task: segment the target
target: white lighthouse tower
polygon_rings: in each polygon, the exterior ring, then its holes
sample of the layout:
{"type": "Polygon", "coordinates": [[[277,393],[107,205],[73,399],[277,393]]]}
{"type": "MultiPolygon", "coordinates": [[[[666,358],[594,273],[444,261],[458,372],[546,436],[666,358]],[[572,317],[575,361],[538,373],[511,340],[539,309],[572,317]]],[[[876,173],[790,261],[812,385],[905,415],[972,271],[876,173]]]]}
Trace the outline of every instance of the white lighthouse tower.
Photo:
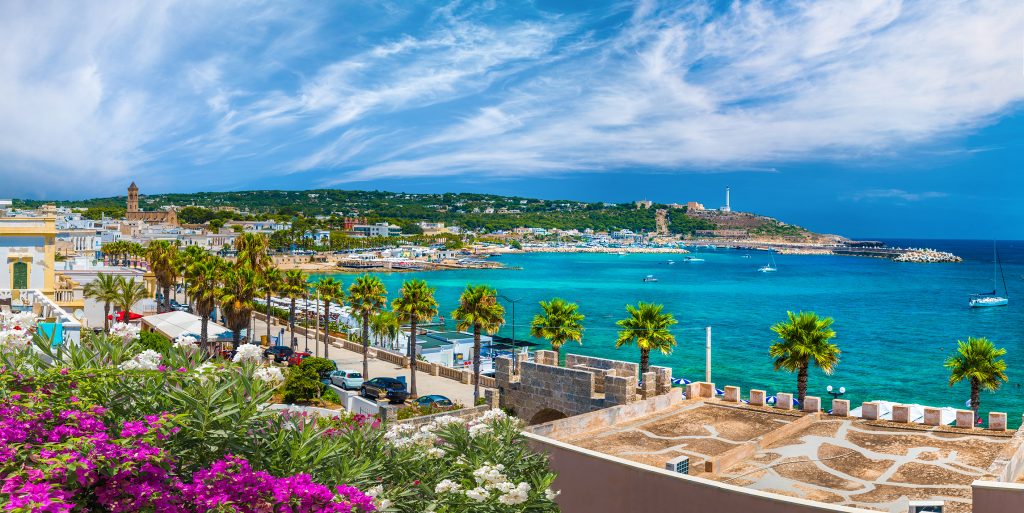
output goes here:
{"type": "Polygon", "coordinates": [[[731,211],[730,202],[730,187],[727,186],[725,191],[726,193],[726,200],[725,205],[721,210],[725,212],[729,212],[731,211]]]}

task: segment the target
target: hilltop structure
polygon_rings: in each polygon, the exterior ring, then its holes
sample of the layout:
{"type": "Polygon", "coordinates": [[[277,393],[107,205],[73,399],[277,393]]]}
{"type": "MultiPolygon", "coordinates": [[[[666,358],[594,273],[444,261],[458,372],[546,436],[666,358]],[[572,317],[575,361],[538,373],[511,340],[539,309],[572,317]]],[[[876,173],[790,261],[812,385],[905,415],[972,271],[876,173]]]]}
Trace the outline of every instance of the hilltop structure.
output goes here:
{"type": "Polygon", "coordinates": [[[174,226],[178,225],[177,214],[173,208],[168,208],[162,211],[156,211],[144,212],[139,209],[139,188],[133,181],[128,188],[128,192],[126,206],[126,219],[130,221],[142,221],[146,223],[157,224],[165,224],[174,226]]]}

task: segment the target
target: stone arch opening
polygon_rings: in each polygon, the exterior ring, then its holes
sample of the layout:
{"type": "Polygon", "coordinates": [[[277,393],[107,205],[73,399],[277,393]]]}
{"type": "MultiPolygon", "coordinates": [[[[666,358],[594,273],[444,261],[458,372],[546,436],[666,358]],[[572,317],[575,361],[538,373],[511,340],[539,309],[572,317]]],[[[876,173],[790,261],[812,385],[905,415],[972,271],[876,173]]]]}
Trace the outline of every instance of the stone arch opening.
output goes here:
{"type": "Polygon", "coordinates": [[[532,425],[541,424],[565,418],[568,416],[561,411],[549,408],[544,408],[536,413],[530,420],[528,424],[532,425]]]}

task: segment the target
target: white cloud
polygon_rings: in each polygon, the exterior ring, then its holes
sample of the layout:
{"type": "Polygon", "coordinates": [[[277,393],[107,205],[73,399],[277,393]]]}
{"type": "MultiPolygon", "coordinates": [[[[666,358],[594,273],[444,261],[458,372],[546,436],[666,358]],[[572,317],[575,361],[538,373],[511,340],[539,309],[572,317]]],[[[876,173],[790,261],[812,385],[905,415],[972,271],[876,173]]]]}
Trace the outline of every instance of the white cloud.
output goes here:
{"type": "Polygon", "coordinates": [[[947,193],[935,191],[915,192],[910,192],[900,189],[868,189],[855,194],[850,198],[856,201],[874,201],[890,199],[905,202],[915,202],[930,199],[934,199],[948,197],[947,193]]]}
{"type": "Polygon", "coordinates": [[[600,53],[585,53],[545,70],[508,92],[501,100],[435,135],[410,141],[406,153],[387,153],[388,159],[333,180],[337,182],[374,179],[379,176],[418,176],[459,169],[469,172],[533,173],[538,171],[640,167],[728,170],[753,164],[805,159],[859,159],[974,130],[1019,107],[1024,95],[1019,34],[1024,33],[1024,4],[1013,1],[959,2],[905,2],[877,0],[868,2],[809,2],[773,7],[758,2],[734,4],[726,14],[714,15],[703,5],[661,10],[646,4],[636,10],[630,24],[602,46],[600,53]],[[473,128],[490,111],[520,121],[487,131],[473,128]],[[467,151],[480,166],[467,163],[467,151]],[[520,162],[508,155],[524,155],[520,162]]]}
{"type": "Polygon", "coordinates": [[[146,173],[171,185],[179,173],[212,167],[218,184],[243,184],[261,175],[331,170],[330,184],[379,178],[452,175],[515,176],[628,168],[714,172],[767,167],[790,161],[830,159],[852,161],[883,156],[967,134],[1019,108],[1024,97],[1021,46],[1024,6],[1019,0],[807,2],[768,3],[755,0],[716,10],[711,4],[643,1],[623,14],[621,5],[567,16],[526,11],[494,3],[454,2],[425,15],[414,8],[371,7],[268,3],[5,2],[0,9],[0,176],[16,190],[89,192],[146,173]]]}

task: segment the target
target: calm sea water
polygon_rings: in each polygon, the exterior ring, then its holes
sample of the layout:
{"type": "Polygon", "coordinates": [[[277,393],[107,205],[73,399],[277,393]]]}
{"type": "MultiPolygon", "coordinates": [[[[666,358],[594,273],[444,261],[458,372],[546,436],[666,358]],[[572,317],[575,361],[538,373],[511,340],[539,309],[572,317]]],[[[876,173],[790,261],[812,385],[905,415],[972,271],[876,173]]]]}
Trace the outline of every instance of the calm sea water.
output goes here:
{"type": "MultiPolygon", "coordinates": [[[[539,311],[537,301],[558,296],[578,303],[587,320],[583,346],[567,346],[568,352],[636,361],[640,358],[635,347],[614,348],[615,321],[623,317],[625,304],[643,301],[662,303],[681,322],[674,331],[679,345],[671,355],[652,354],[652,364],[672,366],[675,375],[699,381],[704,375],[704,326],[713,327],[713,380],[716,384],[768,389],[769,393],[795,391],[795,375],[774,371],[767,351],[774,338],[768,327],[786,317],[787,310],[809,310],[835,319],[836,342],[842,350],[841,363],[831,377],[812,370],[808,393],[828,398],[825,386],[845,387],[850,401],[885,400],[962,408],[970,393],[965,383],[950,388],[943,360],[954,351],[957,339],[985,336],[1007,350],[1009,383],[996,393],[982,393],[982,410],[1007,411],[1013,425],[1020,423],[1024,400],[1024,241],[999,241],[999,250],[1011,301],[1008,307],[968,309],[968,295],[992,289],[992,242],[986,241],[938,240],[890,240],[895,245],[939,248],[964,257],[964,264],[914,264],[859,257],[776,255],[778,273],[757,273],[756,269],[770,260],[766,252],[734,250],[699,251],[705,263],[684,263],[681,255],[526,254],[501,256],[501,261],[522,270],[470,270],[380,275],[393,297],[405,278],[425,278],[436,290],[442,313],[449,318],[466,283],[485,283],[517,301],[515,311],[516,338],[527,338],[530,319],[539,311]],[[641,282],[650,273],[659,278],[657,283],[641,282]]],[[[500,333],[512,336],[512,310],[506,302],[507,324],[500,333]]],[[[338,275],[347,285],[353,276],[338,275]]]]}

